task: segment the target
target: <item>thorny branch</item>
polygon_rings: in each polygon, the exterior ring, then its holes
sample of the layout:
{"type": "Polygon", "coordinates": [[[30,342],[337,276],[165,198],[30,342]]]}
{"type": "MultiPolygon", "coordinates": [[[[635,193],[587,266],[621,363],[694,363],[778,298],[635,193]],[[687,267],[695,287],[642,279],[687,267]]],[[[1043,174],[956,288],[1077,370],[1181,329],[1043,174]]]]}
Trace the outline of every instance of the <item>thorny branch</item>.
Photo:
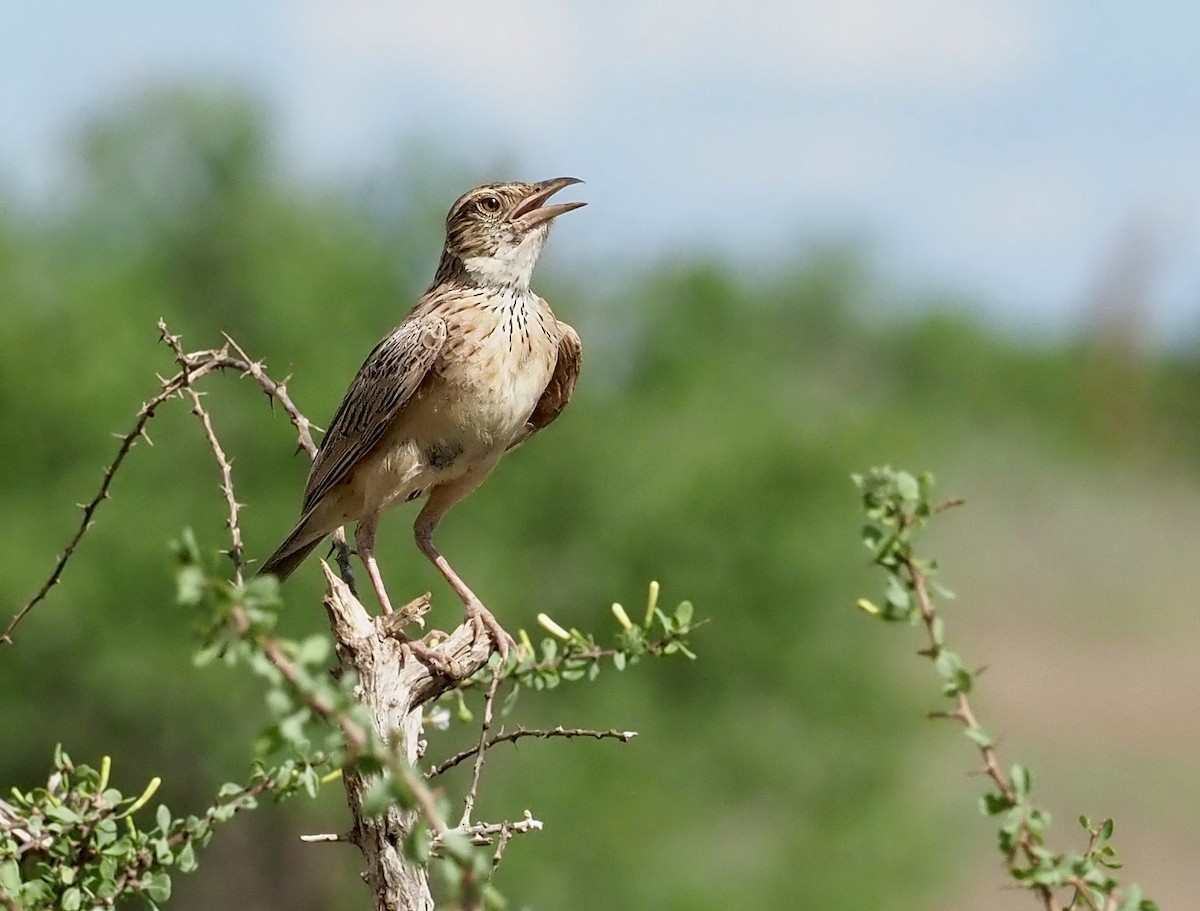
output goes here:
{"type": "MultiPolygon", "coordinates": [[[[191,399],[194,413],[202,424],[207,442],[221,473],[221,487],[229,512],[227,520],[231,541],[230,556],[234,563],[236,584],[242,583],[242,537],[239,522],[240,505],[235,498],[232,475],[232,466],[217,436],[208,411],[204,408],[200,394],[193,389],[187,379],[189,355],[185,354],[179,344],[179,337],[170,334],[161,320],[159,326],[164,341],[172,350],[183,369],[184,382],[180,391],[191,399]]],[[[360,725],[341,712],[333,704],[304,687],[299,668],[286,656],[275,636],[262,636],[257,643],[264,654],[316,715],[342,729],[351,758],[367,744],[367,734],[360,725]]],[[[251,635],[252,624],[243,607],[235,603],[229,610],[234,629],[242,636],[251,635]]],[[[299,412],[295,411],[301,420],[297,424],[303,446],[308,423],[299,412]]],[[[233,342],[226,336],[228,345],[233,342]]],[[[259,373],[265,377],[259,366],[259,373]]]]}
{"type": "Polygon", "coordinates": [[[470,824],[480,777],[486,753],[486,739],[493,720],[494,701],[501,679],[500,667],[498,663],[493,670],[493,676],[485,697],[483,717],[478,745],[475,750],[476,755],[469,787],[464,799],[464,811],[459,826],[464,828],[470,824]]]}
{"type": "MultiPolygon", "coordinates": [[[[544,739],[559,738],[571,739],[576,738],[612,739],[627,743],[637,736],[637,731],[619,731],[612,729],[607,731],[579,728],[565,728],[561,725],[551,729],[529,729],[521,726],[510,732],[497,734],[482,744],[484,752],[501,743],[513,743],[522,738],[544,739]]],[[[476,746],[463,751],[449,758],[426,772],[424,777],[431,779],[441,775],[480,752],[480,747],[476,746]]]]}
{"type": "MultiPolygon", "coordinates": [[[[945,648],[937,632],[938,617],[930,595],[928,578],[917,560],[909,554],[900,557],[916,600],[921,619],[929,644],[919,653],[934,661],[945,648]]],[[[1018,795],[1013,782],[1002,768],[994,742],[989,739],[977,744],[983,763],[982,772],[993,784],[1004,801],[1013,806],[1018,802],[1018,795]]],[[[960,688],[954,692],[955,706],[954,710],[929,713],[931,718],[944,718],[957,721],[968,731],[982,729],[966,691],[960,688]]],[[[1081,898],[1092,911],[1107,911],[1116,904],[1097,905],[1085,880],[1078,875],[1067,878],[1064,884],[1074,888],[1074,896],[1065,909],[1075,908],[1081,898]]],[[[1027,827],[1023,826],[1016,831],[1016,846],[1031,865],[1037,865],[1039,848],[1027,827]]],[[[1044,883],[1030,882],[1029,886],[1046,911],[1065,911],[1052,888],[1044,883]]],[[[934,514],[963,504],[965,499],[953,496],[932,508],[934,514]]],[[[1096,846],[1097,830],[1090,830],[1088,853],[1096,846]]]]}
{"type": "MultiPolygon", "coordinates": [[[[95,495],[81,507],[83,514],[79,525],[57,560],[48,578],[35,594],[12,618],[0,637],[0,645],[12,645],[12,634],[29,613],[46,598],[53,587],[58,584],[65,569],[81,541],[92,525],[95,512],[103,501],[108,499],[114,478],[139,438],[144,438],[150,443],[146,428],[160,406],[176,396],[189,395],[195,406],[198,394],[191,388],[196,381],[214,372],[233,370],[256,380],[272,403],[278,402],[295,428],[299,447],[313,458],[318,450],[312,436],[313,425],[292,401],[284,382],[277,382],[268,375],[261,361],[252,360],[238,344],[226,334],[222,348],[186,353],[180,348],[179,337],[171,334],[163,320],[158,323],[161,340],[170,347],[181,370],[173,376],[162,380],[159,392],[141,405],[130,431],[118,435],[119,445],[116,455],[104,471],[101,483],[95,495]]],[[[345,579],[350,582],[348,550],[340,530],[335,538],[339,567],[345,579]]],[[[232,554],[240,552],[240,541],[234,541],[231,556],[237,565],[240,559],[232,554]]],[[[211,422],[207,422],[206,433],[211,438],[211,422]]],[[[237,505],[235,500],[230,508],[234,512],[237,505]]],[[[223,464],[223,490],[225,469],[223,464]]]]}
{"type": "MultiPolygon", "coordinates": [[[[935,660],[943,648],[935,630],[936,616],[929,593],[926,576],[913,558],[905,556],[903,562],[917,600],[921,617],[930,645],[922,653],[935,660]]],[[[1007,802],[1016,804],[1017,795],[1012,784],[1001,767],[994,744],[990,740],[978,745],[983,761],[983,772],[990,779],[1007,802]]],[[[955,694],[955,710],[934,715],[957,720],[968,730],[980,728],[979,723],[967,694],[960,688],[955,694]]],[[[1051,888],[1038,882],[1030,885],[1047,911],[1062,911],[1051,888]]],[[[1026,857],[1031,861],[1035,860],[1034,850],[1035,846],[1027,830],[1023,829],[1018,834],[1018,843],[1026,857]]]]}
{"type": "Polygon", "coordinates": [[[227,553],[233,564],[235,585],[243,584],[244,548],[238,519],[241,506],[234,496],[232,476],[232,465],[218,439],[209,414],[202,404],[200,395],[186,378],[188,373],[185,362],[185,355],[179,343],[179,336],[168,334],[165,324],[160,321],[160,330],[164,341],[174,353],[177,361],[184,369],[181,373],[186,379],[180,393],[187,395],[193,403],[193,412],[201,422],[207,441],[221,472],[221,488],[228,510],[227,526],[230,530],[231,546],[227,553]]]}
{"type": "MultiPolygon", "coordinates": [[[[257,381],[272,403],[279,402],[296,430],[299,447],[314,457],[318,450],[312,438],[312,425],[289,397],[285,382],[277,382],[227,334],[223,347],[187,353],[178,339],[161,320],[158,325],[162,342],[170,349],[180,370],[172,377],[160,378],[160,391],[140,407],[131,430],[122,435],[115,459],[106,467],[99,490],[83,508],[83,519],[41,588],[14,616],[0,637],[0,644],[12,644],[12,632],[57,583],[92,523],[95,510],[109,496],[113,480],[140,436],[149,439],[145,428],[159,406],[176,396],[189,400],[220,473],[220,487],[226,504],[230,546],[227,553],[233,564],[233,584],[242,586],[245,573],[245,555],[239,519],[242,507],[235,495],[232,461],[221,443],[200,391],[194,385],[199,379],[219,371],[234,370],[257,381]]],[[[491,862],[498,863],[514,834],[540,830],[543,824],[526,811],[522,820],[493,823],[470,821],[487,751],[495,745],[528,737],[547,739],[554,737],[632,740],[636,732],[571,729],[533,730],[523,728],[490,736],[495,698],[504,676],[498,665],[485,695],[484,717],[477,744],[421,775],[399,753],[385,761],[412,798],[422,818],[432,830],[434,853],[454,851],[449,842],[453,836],[475,846],[497,845],[491,862]],[[428,780],[473,757],[474,763],[461,822],[453,829],[447,824],[428,780]]],[[[372,733],[344,709],[308,684],[305,671],[288,655],[285,643],[268,632],[256,629],[246,608],[237,602],[229,607],[229,621],[237,635],[250,639],[312,713],[343,731],[350,762],[371,746],[372,733]]],[[[270,778],[249,785],[221,805],[238,809],[277,784],[270,778]]],[[[340,531],[334,541],[346,590],[353,591],[345,538],[340,531]]],[[[471,896],[466,907],[480,907],[474,868],[463,868],[464,895],[471,896]]],[[[306,841],[358,841],[358,831],[341,835],[312,836],[306,841]]],[[[120,871],[124,880],[132,883],[138,871],[132,867],[120,871]]],[[[598,659],[615,651],[597,648],[584,654],[598,659]]],[[[175,848],[190,836],[185,832],[171,838],[175,848]]],[[[666,646],[667,639],[649,645],[650,653],[666,646]]],[[[342,584],[327,570],[330,584],[342,584]]],[[[379,627],[380,635],[391,635],[389,629],[379,627]]],[[[428,595],[413,604],[428,602],[428,595]]]]}
{"type": "Polygon", "coordinates": [[[34,596],[15,614],[0,637],[0,645],[12,645],[12,633],[36,605],[44,600],[54,586],[60,581],[62,574],[80,542],[92,525],[94,514],[100,503],[109,498],[109,491],[115,476],[140,436],[151,442],[145,428],[160,405],[177,395],[183,386],[219,368],[220,364],[209,361],[189,365],[186,370],[163,382],[160,392],[144,403],[139,410],[132,428],[126,433],[118,436],[120,442],[117,453],[112,462],[104,469],[102,481],[96,494],[85,504],[80,504],[83,514],[79,525],[63,551],[58,557],[50,575],[34,596]]]}
{"type": "MultiPolygon", "coordinates": [[[[315,714],[342,729],[351,759],[367,745],[369,735],[358,722],[303,685],[299,669],[287,656],[275,636],[264,636],[257,642],[264,654],[315,714]]],[[[191,398],[194,412],[204,427],[206,439],[221,472],[223,493],[229,510],[228,523],[232,544],[230,553],[234,560],[238,582],[241,577],[241,535],[238,519],[240,507],[234,493],[231,466],[198,393],[185,383],[182,391],[191,398]]],[[[233,345],[247,366],[243,372],[258,379],[270,395],[280,398],[296,426],[302,447],[311,454],[316,453],[308,429],[311,425],[287,398],[283,385],[272,382],[259,365],[250,361],[232,339],[226,336],[227,348],[233,345]]],[[[406,763],[398,763],[397,773],[411,792],[423,815],[437,834],[442,834],[450,830],[437,807],[436,798],[428,786],[406,763]]],[[[176,337],[171,335],[160,321],[160,330],[164,341],[174,352],[186,375],[190,361],[197,356],[184,354],[176,337]]],[[[239,635],[251,634],[251,622],[241,605],[231,607],[231,618],[239,635]]],[[[489,695],[494,696],[494,684],[489,695]]]]}
{"type": "MultiPolygon", "coordinates": [[[[499,863],[509,840],[513,835],[542,830],[544,826],[543,821],[534,818],[529,810],[525,810],[522,819],[516,822],[486,823],[482,822],[461,826],[452,833],[464,836],[473,845],[480,847],[491,845],[495,841],[497,847],[493,857],[493,866],[499,863]]],[[[439,853],[444,842],[444,834],[436,834],[432,840],[431,850],[434,854],[439,853]]]]}
{"type": "MultiPolygon", "coordinates": [[[[912,554],[905,554],[901,559],[916,599],[922,622],[930,645],[920,653],[935,661],[944,648],[937,630],[937,615],[930,596],[926,575],[912,554]]],[[[989,740],[978,745],[983,762],[983,772],[993,783],[1006,802],[1017,803],[1017,794],[1012,783],[1001,767],[994,743],[989,740]]],[[[958,721],[968,730],[979,729],[980,725],[965,689],[959,688],[954,692],[955,710],[947,712],[934,713],[933,717],[943,717],[958,721]]],[[[1062,911],[1050,887],[1040,883],[1030,883],[1046,911],[1062,911]]],[[[1018,835],[1018,844],[1024,856],[1033,863],[1035,845],[1026,829],[1022,828],[1018,835]]],[[[936,514],[963,504],[965,500],[955,497],[938,504],[931,510],[936,514]]]]}

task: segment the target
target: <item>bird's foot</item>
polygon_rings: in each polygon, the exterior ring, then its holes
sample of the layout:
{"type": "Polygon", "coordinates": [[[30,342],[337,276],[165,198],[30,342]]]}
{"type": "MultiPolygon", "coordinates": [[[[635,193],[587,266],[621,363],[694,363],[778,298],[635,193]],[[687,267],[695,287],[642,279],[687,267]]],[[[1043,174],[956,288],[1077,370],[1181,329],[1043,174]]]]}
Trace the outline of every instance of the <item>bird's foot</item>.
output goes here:
{"type": "Polygon", "coordinates": [[[446,658],[439,649],[428,644],[426,640],[436,635],[440,641],[445,641],[446,635],[441,633],[432,632],[425,637],[419,639],[405,638],[400,640],[400,645],[403,661],[406,662],[411,657],[421,661],[433,672],[452,680],[460,680],[463,676],[462,672],[451,659],[446,658]]]}
{"type": "Polygon", "coordinates": [[[476,637],[483,636],[488,636],[495,644],[500,656],[502,664],[507,660],[510,648],[516,648],[516,642],[513,638],[501,625],[490,611],[480,602],[476,600],[466,603],[466,615],[468,620],[474,628],[476,637]]]}

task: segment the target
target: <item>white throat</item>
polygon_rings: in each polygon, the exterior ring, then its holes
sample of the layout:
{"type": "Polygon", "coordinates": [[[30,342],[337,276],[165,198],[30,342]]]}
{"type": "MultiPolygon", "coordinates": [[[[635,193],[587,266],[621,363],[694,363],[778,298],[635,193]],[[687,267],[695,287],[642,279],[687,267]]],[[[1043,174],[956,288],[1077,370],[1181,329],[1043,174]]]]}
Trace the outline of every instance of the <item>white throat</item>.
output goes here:
{"type": "Polygon", "coordinates": [[[528,290],[533,270],[546,241],[548,230],[543,226],[529,232],[518,245],[504,248],[489,256],[465,257],[462,264],[480,283],[497,287],[510,287],[522,291],[528,290]]]}

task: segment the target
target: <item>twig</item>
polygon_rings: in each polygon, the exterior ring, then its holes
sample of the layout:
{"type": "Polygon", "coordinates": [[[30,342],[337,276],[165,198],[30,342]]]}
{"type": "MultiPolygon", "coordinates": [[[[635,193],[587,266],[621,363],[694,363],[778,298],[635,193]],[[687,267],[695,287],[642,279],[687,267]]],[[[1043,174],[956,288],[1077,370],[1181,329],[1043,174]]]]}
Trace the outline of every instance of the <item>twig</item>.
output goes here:
{"type": "MultiPolygon", "coordinates": [[[[930,597],[925,573],[910,555],[904,555],[902,560],[916,598],[923,625],[930,645],[921,652],[935,661],[944,648],[936,629],[937,616],[930,597]]],[[[983,773],[992,781],[1007,804],[1016,804],[1018,796],[1011,782],[1001,768],[994,744],[989,740],[978,744],[983,761],[983,773]]],[[[966,692],[959,688],[954,694],[956,709],[941,716],[959,721],[968,730],[981,728],[966,692]]],[[[1029,883],[1030,887],[1041,901],[1045,911],[1063,911],[1052,889],[1042,883],[1029,883]]],[[[1032,863],[1036,863],[1035,845],[1027,829],[1021,826],[1016,839],[1023,855],[1032,863]]]]}
{"type": "MultiPolygon", "coordinates": [[[[1088,905],[1091,911],[1101,911],[1100,907],[1096,905],[1085,882],[1077,877],[1067,884],[1073,886],[1074,892],[1070,902],[1067,906],[1068,909],[1074,908],[1077,902],[1082,898],[1088,905]]],[[[1088,825],[1089,841],[1085,855],[1091,855],[1095,849],[1100,831],[1088,825]]]]}
{"type": "MultiPolygon", "coordinates": [[[[544,822],[533,817],[529,810],[525,810],[522,819],[518,821],[507,821],[499,823],[487,823],[481,822],[459,827],[441,834],[435,834],[430,848],[435,854],[440,850],[447,835],[463,835],[474,846],[486,846],[492,844],[494,839],[499,839],[503,845],[515,834],[522,834],[534,831],[541,831],[544,827],[544,822]]],[[[503,852],[503,848],[498,845],[498,850],[493,859],[494,864],[499,861],[499,857],[503,852]]]]}
{"type": "Polygon", "coordinates": [[[138,411],[133,427],[125,434],[119,436],[120,442],[117,453],[112,462],[105,468],[99,489],[89,502],[81,505],[83,516],[77,529],[58,558],[48,578],[38,591],[13,617],[0,637],[0,646],[13,644],[12,634],[34,607],[44,600],[52,588],[57,584],[80,542],[92,525],[94,514],[100,503],[109,498],[109,491],[115,476],[139,437],[150,441],[144,430],[159,406],[176,395],[182,387],[219,368],[216,362],[189,364],[184,371],[163,382],[160,392],[144,403],[138,411]]]}
{"type": "MultiPolygon", "coordinates": [[[[532,738],[539,739],[588,737],[600,740],[612,739],[627,743],[638,735],[636,731],[619,731],[612,729],[607,731],[579,728],[565,728],[561,725],[551,729],[530,729],[519,727],[513,731],[496,735],[482,745],[485,751],[501,743],[516,741],[523,738],[532,738]]],[[[479,746],[475,746],[453,756],[427,771],[424,778],[430,779],[438,777],[479,752],[479,746]]]]}
{"type": "MultiPolygon", "coordinates": [[[[297,432],[299,445],[314,459],[319,449],[312,439],[311,430],[313,426],[304,414],[296,407],[286,389],[286,382],[276,382],[266,373],[262,362],[252,360],[235,340],[227,334],[223,333],[227,346],[219,351],[229,363],[222,365],[242,370],[244,375],[250,376],[258,382],[271,402],[278,401],[284,409],[297,432]],[[239,357],[235,359],[229,356],[227,350],[231,346],[239,357]]],[[[205,354],[215,354],[219,352],[201,352],[201,356],[205,354]]],[[[160,320],[160,328],[165,331],[165,325],[160,320]]]]}
{"type": "MultiPolygon", "coordinates": [[[[242,580],[242,544],[238,519],[239,505],[234,494],[231,467],[200,398],[187,379],[190,361],[196,356],[185,354],[180,345],[178,336],[170,334],[164,321],[159,321],[159,329],[163,340],[171,349],[183,370],[184,380],[180,392],[189,396],[193,403],[193,411],[202,423],[208,443],[222,473],[222,489],[229,511],[228,524],[231,532],[232,544],[230,555],[235,565],[235,580],[239,585],[242,580]]],[[[284,653],[275,636],[264,636],[257,643],[264,654],[316,714],[342,728],[351,756],[361,750],[367,743],[367,736],[362,727],[304,685],[298,668],[284,653]]],[[[286,395],[281,384],[276,384],[267,377],[260,364],[249,362],[241,353],[246,364],[245,372],[259,380],[272,396],[286,395]]],[[[308,430],[308,421],[289,401],[288,408],[300,436],[301,445],[311,452],[315,452],[308,430]]],[[[252,627],[248,616],[240,604],[231,608],[231,617],[235,630],[242,636],[250,635],[252,627]]],[[[204,352],[213,356],[207,363],[215,363],[228,356],[226,349],[216,352],[204,352]]],[[[227,346],[236,344],[226,335],[227,346]]]]}
{"type": "MultiPolygon", "coordinates": [[[[242,371],[242,376],[254,377],[262,388],[271,403],[278,402],[295,428],[300,446],[312,460],[317,458],[318,445],[312,441],[312,424],[295,404],[288,394],[287,379],[278,384],[267,375],[262,361],[252,360],[242,347],[226,332],[222,332],[226,344],[220,353],[230,362],[229,366],[242,371]],[[230,358],[228,348],[232,348],[240,355],[238,359],[230,358]]],[[[355,597],[359,593],[354,584],[354,571],[350,566],[350,547],[346,542],[346,529],[338,528],[334,535],[334,549],[337,559],[337,569],[355,597]]],[[[211,354],[215,352],[200,352],[200,355],[211,354]]],[[[160,321],[160,329],[167,329],[160,321]]]]}
{"type": "MultiPolygon", "coordinates": [[[[238,518],[241,506],[234,495],[231,463],[218,439],[209,414],[203,405],[199,394],[186,379],[180,393],[188,395],[193,404],[193,412],[201,422],[207,441],[221,472],[221,488],[228,510],[227,525],[230,531],[231,546],[227,553],[233,563],[235,584],[239,586],[243,583],[244,549],[238,518]]],[[[185,354],[179,344],[179,337],[169,334],[161,320],[159,325],[163,340],[173,350],[186,378],[185,354]]]]}
{"type": "Polygon", "coordinates": [[[356,842],[351,833],[321,833],[323,834],[300,835],[299,840],[305,843],[342,843],[355,844],[356,842]]]}
{"type": "Polygon", "coordinates": [[[486,741],[493,719],[494,700],[501,680],[501,663],[497,663],[493,670],[493,676],[485,697],[483,717],[478,745],[475,749],[475,758],[470,785],[464,799],[464,811],[459,827],[464,828],[469,826],[486,752],[486,741]]]}
{"type": "MultiPolygon", "coordinates": [[[[80,504],[83,512],[80,524],[59,556],[48,578],[34,595],[12,618],[0,637],[0,645],[11,645],[13,633],[29,613],[44,600],[59,581],[82,539],[93,524],[93,517],[100,503],[107,499],[116,474],[139,438],[149,440],[145,427],[161,405],[176,396],[184,394],[197,380],[216,371],[232,370],[254,379],[272,402],[279,402],[296,430],[298,444],[312,459],[319,450],[312,436],[313,425],[291,399],[284,382],[277,382],[268,375],[261,361],[252,360],[233,339],[225,335],[225,345],[218,349],[209,349],[188,353],[183,351],[178,336],[171,334],[164,320],[158,322],[161,340],[170,347],[181,369],[176,375],[161,380],[160,390],[140,407],[131,430],[117,437],[120,441],[116,455],[104,471],[102,481],[95,495],[85,504],[80,504]]],[[[340,572],[353,591],[353,577],[349,562],[349,549],[341,529],[333,536],[340,572]]],[[[231,517],[238,507],[235,500],[231,508],[231,517]]],[[[223,490],[227,487],[223,465],[223,490]]],[[[235,543],[233,550],[240,553],[239,545],[235,543]]],[[[240,555],[235,558],[235,568],[241,559],[240,555]]]]}

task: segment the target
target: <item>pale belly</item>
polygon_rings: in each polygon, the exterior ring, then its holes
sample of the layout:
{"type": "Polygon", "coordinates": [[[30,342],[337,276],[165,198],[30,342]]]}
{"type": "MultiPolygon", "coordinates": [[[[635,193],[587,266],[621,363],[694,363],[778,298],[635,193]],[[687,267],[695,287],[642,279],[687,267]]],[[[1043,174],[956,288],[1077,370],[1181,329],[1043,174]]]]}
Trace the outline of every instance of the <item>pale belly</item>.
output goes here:
{"type": "Polygon", "coordinates": [[[376,511],[423,494],[434,487],[456,481],[469,472],[486,477],[524,425],[549,383],[554,361],[545,350],[533,351],[523,344],[509,352],[507,344],[480,345],[468,361],[447,364],[434,384],[408,405],[369,460],[377,466],[364,474],[370,479],[362,491],[366,511],[376,511]]]}

